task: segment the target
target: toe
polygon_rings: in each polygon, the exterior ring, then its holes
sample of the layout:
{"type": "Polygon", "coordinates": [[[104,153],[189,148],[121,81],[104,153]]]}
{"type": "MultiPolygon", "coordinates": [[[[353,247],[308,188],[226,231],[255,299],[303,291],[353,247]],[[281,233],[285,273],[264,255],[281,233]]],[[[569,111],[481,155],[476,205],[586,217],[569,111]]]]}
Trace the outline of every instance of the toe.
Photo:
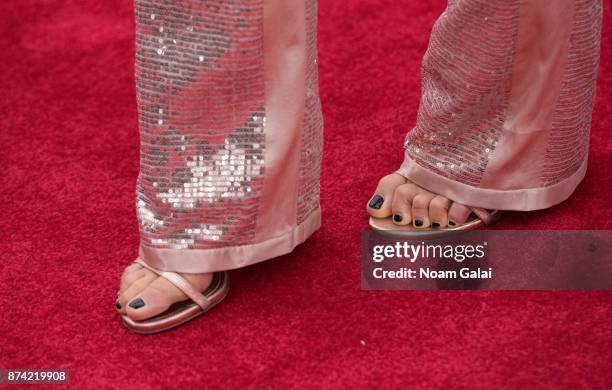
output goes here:
{"type": "Polygon", "coordinates": [[[134,280],[124,291],[120,293],[116,303],[116,307],[124,313],[126,313],[126,306],[133,298],[147,287],[151,283],[157,278],[157,274],[145,269],[137,271],[142,274],[138,279],[134,280]]]}
{"type": "MultiPolygon", "coordinates": [[[[174,303],[186,300],[188,297],[174,285],[164,278],[159,277],[147,285],[145,289],[131,299],[126,308],[127,315],[132,319],[136,321],[141,321],[158,315],[164,312],[174,303]]],[[[205,290],[212,280],[212,274],[183,274],[182,276],[195,288],[201,291],[205,290]]]]}
{"type": "Polygon", "coordinates": [[[430,226],[431,222],[429,215],[429,206],[432,200],[437,195],[424,190],[415,196],[412,202],[412,214],[413,226],[417,228],[426,228],[430,226]]]}
{"type": "Polygon", "coordinates": [[[168,309],[173,302],[187,299],[173,284],[163,278],[157,277],[140,292],[132,297],[126,307],[126,312],[129,317],[136,321],[140,321],[162,313],[168,309]]]}
{"type": "Polygon", "coordinates": [[[391,209],[393,217],[393,222],[398,225],[409,225],[412,221],[412,201],[416,195],[422,191],[422,189],[416,185],[410,182],[397,186],[394,192],[392,200],[391,209]]]}
{"type": "Polygon", "coordinates": [[[453,202],[448,212],[448,222],[449,226],[458,226],[464,224],[467,220],[471,213],[471,209],[461,204],[453,202]]]}
{"type": "Polygon", "coordinates": [[[386,176],[381,179],[374,194],[368,202],[367,209],[368,213],[373,217],[379,218],[383,218],[391,216],[391,205],[395,189],[406,182],[406,179],[400,175],[395,173],[386,176]]]}
{"type": "Polygon", "coordinates": [[[142,266],[136,263],[132,263],[132,264],[125,268],[121,277],[120,282],[120,289],[119,293],[121,293],[127,289],[134,282],[145,274],[142,266]]]}
{"type": "Polygon", "coordinates": [[[431,201],[429,205],[429,217],[431,221],[431,226],[434,228],[443,228],[447,226],[448,222],[448,210],[452,202],[447,198],[440,195],[436,195],[431,201]]]}

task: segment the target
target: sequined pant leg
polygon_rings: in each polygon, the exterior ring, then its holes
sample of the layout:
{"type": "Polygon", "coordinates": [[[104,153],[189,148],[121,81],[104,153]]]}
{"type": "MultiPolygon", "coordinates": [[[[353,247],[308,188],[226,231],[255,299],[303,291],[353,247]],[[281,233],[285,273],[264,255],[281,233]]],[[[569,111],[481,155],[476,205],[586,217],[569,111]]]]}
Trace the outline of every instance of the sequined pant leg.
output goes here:
{"type": "Polygon", "coordinates": [[[319,197],[319,174],[322,149],[322,121],[317,84],[316,45],[316,0],[304,0],[289,2],[282,0],[136,0],[136,81],[141,143],[140,172],[137,184],[137,211],[141,234],[140,256],[150,265],[160,269],[183,272],[209,272],[240,267],[287,253],[309,236],[320,224],[319,197]]]}
{"type": "Polygon", "coordinates": [[[450,0],[448,8],[434,25],[429,46],[422,65],[422,96],[416,125],[406,138],[404,163],[398,172],[425,188],[467,205],[493,209],[530,210],[550,207],[568,198],[585,175],[591,117],[599,57],[602,9],[601,0],[561,0],[552,2],[533,0],[450,0]]]}

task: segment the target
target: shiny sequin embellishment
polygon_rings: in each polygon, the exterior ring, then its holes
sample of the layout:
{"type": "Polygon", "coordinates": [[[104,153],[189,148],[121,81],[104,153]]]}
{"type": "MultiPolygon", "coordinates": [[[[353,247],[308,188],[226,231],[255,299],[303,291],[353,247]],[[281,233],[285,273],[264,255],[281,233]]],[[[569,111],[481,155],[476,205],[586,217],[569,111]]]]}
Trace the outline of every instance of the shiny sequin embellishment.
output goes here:
{"type": "Polygon", "coordinates": [[[422,63],[422,96],[416,126],[407,136],[405,145],[408,155],[420,165],[438,174],[469,185],[478,186],[488,163],[490,154],[494,151],[502,132],[510,86],[514,47],[517,35],[519,1],[495,1],[481,0],[459,1],[450,1],[447,9],[434,25],[429,46],[422,63]]]}
{"type": "Polygon", "coordinates": [[[312,213],[319,209],[320,187],[320,173],[323,150],[323,120],[318,90],[317,37],[316,31],[317,25],[317,0],[306,0],[307,53],[306,74],[306,103],[301,140],[300,176],[297,205],[297,223],[299,224],[306,220],[312,213]]]}
{"type": "Polygon", "coordinates": [[[264,173],[266,115],[265,111],[263,53],[263,5],[261,0],[246,0],[235,2],[220,0],[202,1],[136,0],[136,75],[141,144],[141,169],[137,187],[137,208],[143,244],[154,247],[177,249],[202,249],[249,243],[253,238],[264,173]]]}
{"type": "MultiPolygon", "coordinates": [[[[422,65],[422,96],[416,126],[406,137],[405,147],[407,155],[419,165],[449,179],[476,187],[480,185],[500,142],[517,143],[510,137],[503,138],[513,75],[513,66],[517,56],[516,47],[519,31],[521,8],[525,3],[520,1],[482,0],[450,0],[447,9],[434,25],[429,46],[422,65]]],[[[532,186],[546,187],[562,182],[577,172],[585,161],[588,153],[589,136],[600,48],[602,5],[601,0],[577,0],[571,3],[575,10],[568,12],[573,18],[560,86],[559,96],[555,96],[554,111],[545,149],[539,152],[543,166],[524,178],[532,186]]]]}
{"type": "Polygon", "coordinates": [[[542,183],[547,186],[553,185],[567,178],[579,169],[587,157],[588,152],[592,112],[595,99],[595,87],[599,62],[602,12],[602,3],[598,0],[577,0],[575,5],[574,22],[570,38],[568,58],[556,108],[553,117],[552,129],[546,153],[545,166],[542,173],[542,183]]]}

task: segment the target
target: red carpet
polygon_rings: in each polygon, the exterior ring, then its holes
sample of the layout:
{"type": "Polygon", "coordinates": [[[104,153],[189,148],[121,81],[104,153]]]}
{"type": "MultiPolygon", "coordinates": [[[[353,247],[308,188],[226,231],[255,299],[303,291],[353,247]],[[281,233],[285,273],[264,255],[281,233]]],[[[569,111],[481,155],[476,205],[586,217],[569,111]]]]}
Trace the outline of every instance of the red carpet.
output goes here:
{"type": "MultiPolygon", "coordinates": [[[[612,388],[612,293],[602,292],[360,292],[359,267],[359,232],[367,227],[364,205],[378,178],[398,167],[402,157],[401,141],[406,130],[414,123],[419,93],[419,64],[433,22],[444,8],[444,1],[320,0],[320,83],[326,121],[322,203],[324,212],[324,227],[292,254],[233,273],[233,290],[225,303],[209,315],[177,330],[152,337],[132,335],[124,329],[112,306],[120,271],[135,257],[138,239],[133,196],[138,164],[138,141],[133,73],[133,26],[131,0],[5,0],[0,19],[1,71],[0,191],[3,208],[0,255],[0,368],[69,368],[72,385],[78,388],[288,388],[420,387],[471,388],[612,388]]],[[[602,61],[587,177],[570,200],[552,210],[509,215],[500,228],[612,229],[611,191],[612,187],[612,75],[612,1],[606,0],[602,61]]]]}

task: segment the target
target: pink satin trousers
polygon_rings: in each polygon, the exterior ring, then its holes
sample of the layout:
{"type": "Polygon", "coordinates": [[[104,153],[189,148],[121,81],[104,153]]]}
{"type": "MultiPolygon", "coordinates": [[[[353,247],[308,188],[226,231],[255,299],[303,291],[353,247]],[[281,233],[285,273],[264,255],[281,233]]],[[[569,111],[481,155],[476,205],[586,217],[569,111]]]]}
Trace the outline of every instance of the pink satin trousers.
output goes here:
{"type": "MultiPolygon", "coordinates": [[[[210,272],[241,267],[288,253],[320,226],[319,187],[323,124],[318,93],[316,35],[316,0],[135,0],[136,32],[136,82],[141,141],[140,172],[137,184],[137,210],[141,234],[140,257],[155,268],[181,272],[210,272]]],[[[493,209],[529,210],[549,207],[566,199],[584,176],[598,59],[602,2],[598,0],[453,0],[435,24],[422,66],[422,95],[416,127],[406,136],[405,160],[398,172],[421,186],[464,204],[493,209]]]]}

